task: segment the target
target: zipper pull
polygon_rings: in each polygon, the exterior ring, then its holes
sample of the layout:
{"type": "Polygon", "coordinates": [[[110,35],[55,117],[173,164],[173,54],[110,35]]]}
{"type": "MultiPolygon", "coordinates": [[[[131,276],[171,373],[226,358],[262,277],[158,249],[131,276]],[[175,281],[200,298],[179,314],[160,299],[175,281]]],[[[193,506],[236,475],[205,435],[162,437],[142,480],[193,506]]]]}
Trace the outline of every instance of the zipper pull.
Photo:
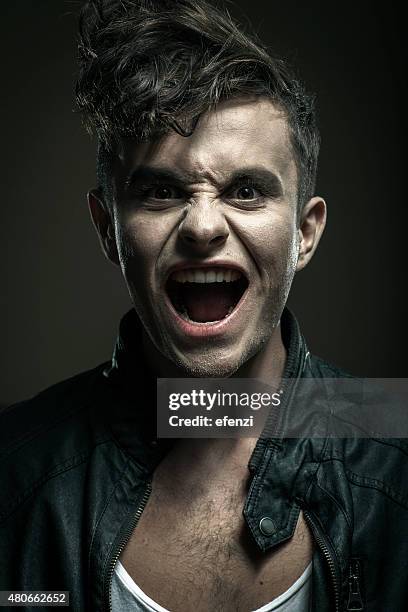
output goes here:
{"type": "Polygon", "coordinates": [[[349,577],[348,575],[349,590],[347,607],[347,611],[359,611],[364,610],[364,605],[361,593],[360,585],[361,571],[360,563],[358,559],[351,559],[349,566],[349,577]]]}

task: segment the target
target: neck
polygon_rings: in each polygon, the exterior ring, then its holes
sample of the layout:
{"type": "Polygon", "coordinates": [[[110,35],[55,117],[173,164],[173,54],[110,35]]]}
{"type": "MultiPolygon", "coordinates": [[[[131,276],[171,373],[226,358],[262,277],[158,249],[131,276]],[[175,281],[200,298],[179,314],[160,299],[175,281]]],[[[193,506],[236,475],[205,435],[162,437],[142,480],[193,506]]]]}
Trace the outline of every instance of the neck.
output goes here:
{"type": "MultiPolygon", "coordinates": [[[[191,473],[193,480],[197,478],[201,488],[202,483],[208,479],[208,473],[217,473],[222,480],[224,473],[229,473],[237,469],[246,471],[249,460],[257,440],[256,438],[240,438],[234,439],[220,438],[218,439],[205,439],[179,440],[173,449],[174,461],[180,461],[180,474],[191,473]],[[199,473],[206,474],[205,478],[199,478],[199,473]],[[192,469],[191,465],[196,465],[198,469],[192,469]],[[222,457],[222,461],[218,460],[222,457]]],[[[252,378],[268,383],[282,379],[286,357],[286,350],[283,343],[280,322],[266,343],[261,350],[242,365],[232,376],[236,378],[252,378]]],[[[159,352],[143,329],[143,340],[144,352],[148,366],[155,376],[165,378],[187,377],[186,372],[164,357],[160,351],[159,352]]],[[[193,486],[189,479],[189,486],[193,486]]]]}
{"type": "Polygon", "coordinates": [[[280,321],[277,326],[273,331],[272,335],[262,349],[242,365],[232,376],[242,378],[253,378],[261,381],[267,383],[273,380],[281,379],[283,375],[286,359],[286,350],[282,338],[280,321]]]}

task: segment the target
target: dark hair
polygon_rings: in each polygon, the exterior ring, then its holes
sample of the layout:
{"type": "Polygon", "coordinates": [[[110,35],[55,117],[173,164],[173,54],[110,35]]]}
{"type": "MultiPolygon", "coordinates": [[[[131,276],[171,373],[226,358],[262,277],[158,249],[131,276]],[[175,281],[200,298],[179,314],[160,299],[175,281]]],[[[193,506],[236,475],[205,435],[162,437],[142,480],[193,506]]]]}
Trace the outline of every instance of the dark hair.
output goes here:
{"type": "Polygon", "coordinates": [[[314,193],[320,139],[316,121],[313,96],[309,95],[285,62],[272,56],[253,34],[249,35],[237,26],[228,13],[202,0],[88,0],[81,9],[79,24],[79,73],[76,88],[77,103],[89,132],[96,132],[99,139],[98,180],[102,186],[106,184],[110,154],[121,137],[132,137],[142,140],[158,137],[172,129],[185,136],[191,135],[201,114],[213,108],[222,100],[245,95],[257,95],[269,97],[286,112],[298,171],[298,199],[300,208],[314,193]]]}

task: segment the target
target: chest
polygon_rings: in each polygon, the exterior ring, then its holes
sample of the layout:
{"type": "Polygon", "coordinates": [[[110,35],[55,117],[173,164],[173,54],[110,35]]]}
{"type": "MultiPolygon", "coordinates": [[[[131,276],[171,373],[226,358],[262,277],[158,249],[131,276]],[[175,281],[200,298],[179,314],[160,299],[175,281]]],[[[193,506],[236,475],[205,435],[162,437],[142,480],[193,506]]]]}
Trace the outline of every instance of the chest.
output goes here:
{"type": "Polygon", "coordinates": [[[265,554],[259,551],[252,539],[242,514],[248,490],[248,478],[246,473],[237,478],[219,483],[214,487],[204,491],[199,490],[190,498],[180,494],[159,476],[154,480],[151,496],[135,530],[121,555],[121,562],[138,586],[152,599],[173,612],[239,611],[244,612],[257,609],[282,593],[300,576],[312,557],[312,539],[301,514],[293,538],[276,549],[265,554]]]}

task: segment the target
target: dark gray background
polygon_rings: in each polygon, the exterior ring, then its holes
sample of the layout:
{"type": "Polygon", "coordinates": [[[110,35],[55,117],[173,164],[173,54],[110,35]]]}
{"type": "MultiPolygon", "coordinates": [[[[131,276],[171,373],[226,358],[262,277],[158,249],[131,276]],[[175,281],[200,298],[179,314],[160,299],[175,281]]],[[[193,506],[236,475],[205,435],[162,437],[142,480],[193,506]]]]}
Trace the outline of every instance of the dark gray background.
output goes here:
{"type": "MultiPolygon", "coordinates": [[[[360,376],[405,377],[405,252],[406,248],[405,115],[407,89],[401,73],[407,69],[403,49],[402,18],[392,1],[377,7],[368,2],[272,2],[268,0],[242,0],[236,4],[248,14],[257,30],[276,52],[291,59],[310,88],[318,94],[323,139],[318,192],[326,198],[329,207],[328,226],[317,255],[309,267],[297,277],[290,300],[312,351],[360,376]]],[[[2,255],[1,312],[1,373],[0,402],[7,403],[29,396],[48,385],[109,358],[120,315],[128,308],[130,302],[117,269],[103,259],[87,213],[85,193],[94,183],[94,144],[87,138],[73,109],[72,85],[75,73],[75,13],[80,3],[61,0],[18,0],[2,5],[2,168],[3,172],[0,235],[2,255]]]]}

